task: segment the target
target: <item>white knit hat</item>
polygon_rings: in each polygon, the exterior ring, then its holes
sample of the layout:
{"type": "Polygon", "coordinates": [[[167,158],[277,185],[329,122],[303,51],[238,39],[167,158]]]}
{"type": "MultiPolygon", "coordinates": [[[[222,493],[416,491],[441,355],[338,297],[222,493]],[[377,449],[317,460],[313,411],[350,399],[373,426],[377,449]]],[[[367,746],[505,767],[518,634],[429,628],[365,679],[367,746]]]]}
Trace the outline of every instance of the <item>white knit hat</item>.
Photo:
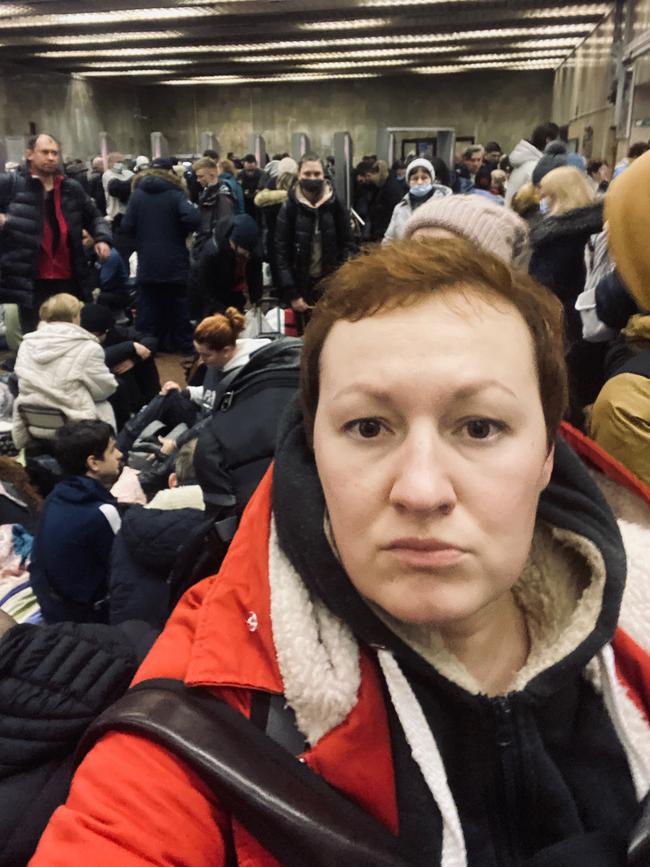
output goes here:
{"type": "Polygon", "coordinates": [[[527,242],[527,225],[512,209],[491,202],[481,195],[469,194],[430,199],[417,208],[406,224],[403,237],[408,240],[419,228],[434,227],[445,229],[474,243],[484,250],[493,254],[509,264],[515,263],[525,249],[527,242]]]}
{"type": "Polygon", "coordinates": [[[279,161],[278,168],[278,177],[283,174],[288,173],[296,175],[298,174],[298,164],[293,158],[289,157],[285,157],[279,161]]]}
{"type": "Polygon", "coordinates": [[[412,173],[418,168],[422,168],[431,175],[431,181],[435,181],[436,175],[435,170],[431,162],[425,158],[420,157],[413,160],[407,165],[406,178],[407,182],[412,173]]]}

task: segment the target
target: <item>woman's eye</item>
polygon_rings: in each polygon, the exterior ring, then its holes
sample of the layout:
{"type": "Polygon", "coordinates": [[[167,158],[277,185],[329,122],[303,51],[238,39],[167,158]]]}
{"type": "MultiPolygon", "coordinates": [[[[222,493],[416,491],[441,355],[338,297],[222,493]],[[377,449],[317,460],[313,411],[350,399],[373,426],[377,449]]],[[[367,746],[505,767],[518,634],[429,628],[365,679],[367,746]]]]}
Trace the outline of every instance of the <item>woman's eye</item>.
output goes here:
{"type": "Polygon", "coordinates": [[[346,426],[346,430],[354,432],[364,439],[370,439],[378,437],[382,431],[382,425],[379,420],[372,418],[365,418],[363,419],[358,419],[348,423],[346,426]]]}
{"type": "Polygon", "coordinates": [[[464,427],[471,439],[486,439],[503,430],[503,424],[486,418],[475,418],[470,420],[465,423],[464,427]]]}

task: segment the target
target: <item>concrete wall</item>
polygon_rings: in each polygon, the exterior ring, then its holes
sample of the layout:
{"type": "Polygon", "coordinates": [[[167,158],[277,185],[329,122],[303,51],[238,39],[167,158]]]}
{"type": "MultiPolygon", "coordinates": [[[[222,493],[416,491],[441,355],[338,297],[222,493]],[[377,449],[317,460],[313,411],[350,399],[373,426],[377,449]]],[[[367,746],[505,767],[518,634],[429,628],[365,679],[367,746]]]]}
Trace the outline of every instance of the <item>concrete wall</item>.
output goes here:
{"type": "Polygon", "coordinates": [[[614,123],[614,105],[608,101],[614,80],[614,65],[612,55],[614,40],[613,14],[609,15],[593,33],[556,71],[553,98],[553,120],[561,125],[569,123],[569,138],[578,138],[580,152],[596,158],[615,159],[616,138],[612,128],[614,123]]]}
{"type": "Polygon", "coordinates": [[[140,92],[137,88],[96,83],[64,75],[44,75],[11,68],[0,70],[0,138],[9,135],[29,135],[30,123],[34,123],[38,131],[50,131],[62,140],[65,156],[87,158],[99,153],[99,131],[110,131],[118,146],[133,153],[149,150],[149,125],[142,112],[140,92]]]}
{"type": "Polygon", "coordinates": [[[307,132],[315,149],[330,152],[333,132],[346,130],[352,133],[356,157],[377,151],[377,130],[387,126],[453,126],[458,136],[473,136],[479,143],[494,138],[507,150],[539,122],[550,118],[553,78],[550,72],[488,72],[448,76],[390,77],[380,81],[372,79],[241,87],[196,86],[192,87],[150,86],[146,88],[146,114],[167,136],[172,150],[194,150],[201,129],[217,132],[222,148],[241,154],[249,149],[249,137],[252,132],[264,134],[269,152],[289,150],[291,131],[307,132]]]}
{"type": "Polygon", "coordinates": [[[30,121],[61,136],[66,156],[88,157],[98,152],[99,131],[110,131],[118,147],[131,154],[149,153],[149,132],[161,130],[168,139],[170,152],[197,152],[200,134],[204,129],[216,132],[223,149],[246,153],[252,132],[264,134],[270,152],[289,150],[291,131],[307,131],[315,148],[330,152],[333,133],[345,129],[353,134],[356,157],[377,150],[377,131],[384,126],[453,126],[459,136],[472,136],[478,141],[496,139],[506,151],[538,123],[550,118],[553,80],[552,72],[497,72],[465,73],[454,76],[419,76],[277,85],[184,87],[116,85],[62,76],[42,75],[12,69],[0,77],[0,135],[28,134],[30,121]]]}

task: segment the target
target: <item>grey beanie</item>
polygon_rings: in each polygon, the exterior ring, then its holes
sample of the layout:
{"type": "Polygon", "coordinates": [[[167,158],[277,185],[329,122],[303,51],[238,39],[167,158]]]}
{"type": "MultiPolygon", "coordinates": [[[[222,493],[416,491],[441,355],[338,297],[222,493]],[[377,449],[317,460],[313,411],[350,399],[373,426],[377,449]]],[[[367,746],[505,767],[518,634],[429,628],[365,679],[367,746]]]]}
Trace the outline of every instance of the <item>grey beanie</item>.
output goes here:
{"type": "Polygon", "coordinates": [[[445,229],[477,245],[485,251],[494,254],[508,264],[515,264],[526,248],[528,235],[526,223],[511,209],[491,202],[481,195],[468,194],[429,199],[415,211],[406,224],[403,237],[408,240],[419,228],[432,227],[445,229]]]}
{"type": "Polygon", "coordinates": [[[539,185],[543,177],[551,171],[557,168],[567,165],[569,161],[566,146],[560,141],[552,141],[547,144],[542,157],[538,162],[532,173],[532,181],[535,186],[539,185]]]}

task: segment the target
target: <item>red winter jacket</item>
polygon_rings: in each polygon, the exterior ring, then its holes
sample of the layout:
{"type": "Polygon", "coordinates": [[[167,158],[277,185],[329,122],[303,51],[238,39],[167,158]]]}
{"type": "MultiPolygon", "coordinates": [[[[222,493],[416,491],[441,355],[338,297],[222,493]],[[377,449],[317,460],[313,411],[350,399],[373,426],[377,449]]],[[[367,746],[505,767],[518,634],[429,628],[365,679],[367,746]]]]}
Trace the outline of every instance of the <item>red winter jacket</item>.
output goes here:
{"type": "MultiPolygon", "coordinates": [[[[224,841],[232,836],[239,866],[244,867],[277,867],[277,863],[237,821],[225,814],[208,788],[168,752],[141,737],[116,733],[105,736],[87,756],[74,779],[67,804],[56,811],[31,863],[32,867],[140,867],[145,864],[163,867],[216,867],[225,863],[224,841]]],[[[218,576],[201,582],[184,596],[136,677],[136,681],[159,677],[181,678],[190,686],[206,686],[243,713],[248,714],[251,689],[280,694],[284,691],[272,635],[268,573],[268,531],[271,509],[271,475],[269,471],[245,512],[240,529],[218,576]],[[251,629],[251,613],[256,614],[257,628],[251,629]]],[[[312,769],[396,834],[398,816],[387,714],[375,659],[361,650],[361,681],[356,704],[343,722],[323,736],[303,757],[312,769]]],[[[650,657],[619,629],[614,644],[618,674],[639,707],[650,714],[650,657]]]]}

